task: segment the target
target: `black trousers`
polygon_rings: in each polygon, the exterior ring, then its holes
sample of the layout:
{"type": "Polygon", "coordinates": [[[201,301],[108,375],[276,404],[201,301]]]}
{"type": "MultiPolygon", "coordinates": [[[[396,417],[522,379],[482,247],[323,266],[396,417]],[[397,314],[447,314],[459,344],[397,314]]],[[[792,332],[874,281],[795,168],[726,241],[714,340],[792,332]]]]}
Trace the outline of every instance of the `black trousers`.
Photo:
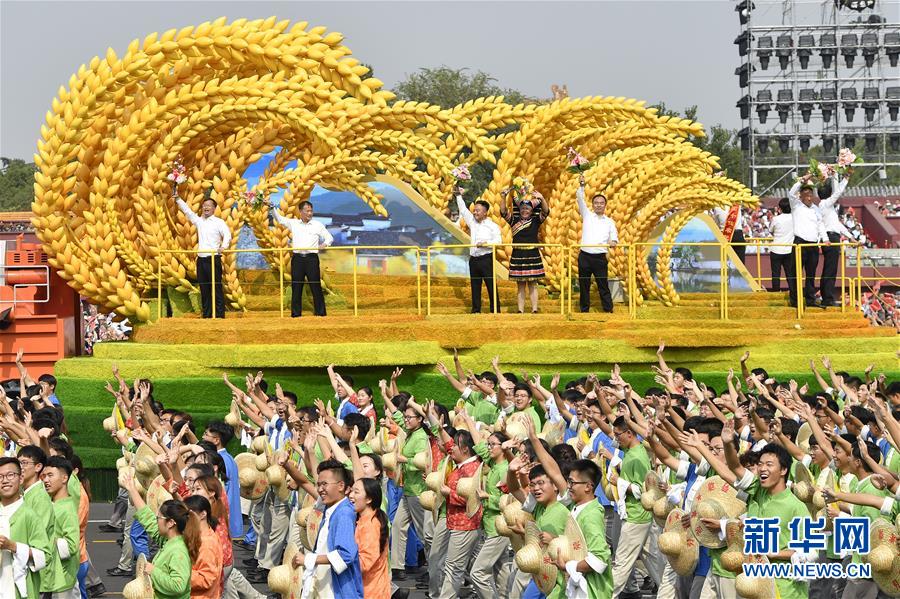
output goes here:
{"type": "MultiPolygon", "coordinates": [[[[829,305],[835,302],[835,286],[839,263],[840,255],[840,247],[836,245],[828,246],[822,248],[823,262],[823,267],[820,280],[820,291],[823,305],[829,305]]],[[[827,232],[828,238],[832,244],[840,244],[840,234],[832,232],[827,232]]]]}
{"type": "Polygon", "coordinates": [[[311,253],[305,254],[293,253],[291,264],[291,287],[292,291],[291,306],[291,317],[299,317],[302,313],[302,294],[305,281],[309,283],[313,298],[314,314],[318,316],[326,316],[326,310],[324,296],[321,285],[320,263],[318,254],[311,253]]]}
{"type": "Polygon", "coordinates": [[[222,282],[222,267],[221,256],[217,255],[210,257],[197,257],[196,262],[197,277],[200,288],[202,317],[207,318],[215,317],[220,318],[225,318],[225,297],[222,282]],[[213,312],[212,300],[213,290],[212,283],[213,279],[215,283],[215,316],[213,312]]]}
{"type": "Polygon", "coordinates": [[[795,256],[793,247],[790,252],[786,254],[782,254],[770,253],[771,278],[772,284],[771,290],[775,292],[781,291],[780,277],[783,270],[789,291],[795,282],[795,256]]]}
{"type": "MultiPolygon", "coordinates": [[[[740,229],[735,229],[732,235],[731,243],[738,243],[743,244],[746,240],[742,230],[740,229]]],[[[732,245],[733,249],[742,263],[745,263],[746,245],[732,245]]]]}
{"type": "MultiPolygon", "coordinates": [[[[469,262],[471,291],[472,313],[480,313],[482,306],[481,290],[483,282],[486,288],[489,300],[490,311],[492,314],[495,310],[495,302],[493,278],[493,263],[492,256],[490,253],[482,256],[474,257],[470,257],[469,262]]],[[[499,298],[497,298],[497,312],[500,309],[499,298]]]]}
{"type": "Polygon", "coordinates": [[[608,283],[608,261],[606,253],[593,254],[581,250],[578,256],[579,284],[580,292],[580,312],[588,312],[590,308],[590,285],[592,276],[596,279],[602,306],[604,312],[613,312],[613,305],[608,283]]]}
{"type": "MultiPolygon", "coordinates": [[[[805,303],[807,306],[815,304],[815,278],[819,257],[819,248],[814,246],[801,248],[801,265],[803,272],[803,294],[805,303]]],[[[814,243],[795,236],[794,245],[814,243]]],[[[796,285],[791,296],[791,303],[796,305],[797,297],[796,285]]],[[[796,277],[798,284],[802,273],[797,272],[796,277]]]]}

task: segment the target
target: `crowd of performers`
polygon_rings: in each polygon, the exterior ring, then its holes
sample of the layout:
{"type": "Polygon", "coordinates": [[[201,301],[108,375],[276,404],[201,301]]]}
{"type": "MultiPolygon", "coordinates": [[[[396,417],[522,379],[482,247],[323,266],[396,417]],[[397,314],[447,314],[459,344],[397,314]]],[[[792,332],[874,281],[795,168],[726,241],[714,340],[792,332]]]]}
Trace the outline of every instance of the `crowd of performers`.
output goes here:
{"type": "MultiPolygon", "coordinates": [[[[159,547],[151,561],[141,558],[125,597],[262,597],[251,584],[267,583],[271,593],[289,597],[382,598],[405,596],[413,576],[416,588],[433,598],[587,598],[636,597],[648,589],[665,598],[819,598],[870,599],[900,596],[900,517],[900,384],[868,370],[861,377],[834,370],[828,358],[810,366],[817,384],[799,386],[794,380],[773,380],[763,368],[750,368],[749,353],[740,358],[740,372],[729,371],[725,388],[717,390],[693,378],[689,369],[668,367],[660,345],[654,386],[638,394],[616,367],[607,379],[591,374],[571,381],[505,372],[497,357],[482,374],[463,370],[455,353],[453,366],[436,365],[446,382],[453,409],[414,394],[398,369],[377,385],[384,411],[375,408],[376,393],[328,367],[335,397],[311,402],[256,373],[237,386],[223,376],[232,400],[230,411],[197,436],[191,414],[166,408],[154,397],[150,381],[107,387],[117,400],[114,415],[103,424],[124,449],[119,465],[126,540],[116,574],[132,575],[132,563],[159,547]],[[869,559],[828,544],[824,551],[791,549],[793,517],[821,518],[831,531],[837,519],[851,515],[869,520],[872,535],[871,576],[861,579],[752,579],[741,573],[742,563],[858,564],[869,559]],[[779,517],[780,538],[765,556],[743,554],[744,517],[779,517]],[[250,537],[256,557],[235,565],[231,539],[250,537]],[[233,458],[225,447],[237,436],[243,451],[233,458]]],[[[38,430],[39,441],[0,465],[0,473],[34,478],[35,452],[46,440],[38,430]]],[[[52,526],[50,542],[40,541],[48,557],[57,555],[52,526]]],[[[52,457],[43,470],[66,472],[61,460],[52,457]]]]}
{"type": "MultiPolygon", "coordinates": [[[[452,411],[405,388],[401,368],[377,385],[385,411],[377,414],[374,392],[329,367],[334,399],[306,401],[260,374],[248,375],[240,388],[222,377],[233,402],[222,420],[209,422],[198,438],[191,413],[164,408],[147,380],[107,385],[116,405],[104,426],[123,449],[118,462],[121,512],[109,526],[124,525],[121,562],[107,573],[133,577],[123,592],[128,599],[265,597],[252,586],[261,582],[283,597],[387,598],[408,593],[394,585],[420,567],[415,586],[431,597],[628,598],[652,587],[659,597],[875,599],[900,596],[900,385],[867,369],[861,376],[835,370],[827,357],[810,365],[816,384],[773,380],[763,368],[751,368],[748,352],[718,392],[682,368],[669,368],[659,347],[654,386],[638,394],[616,367],[605,380],[590,374],[572,381],[504,372],[498,357],[481,375],[463,369],[455,353],[453,368],[436,365],[456,400],[452,411]],[[871,553],[835,549],[831,534],[823,551],[790,548],[798,536],[792,518],[821,518],[829,532],[847,515],[869,522],[871,553]],[[872,566],[868,578],[752,579],[741,572],[744,563],[861,564],[872,566]],[[779,542],[765,556],[743,552],[747,518],[778,518],[779,542]],[[235,565],[232,541],[244,543],[251,534],[255,558],[235,565]],[[236,436],[244,450],[233,457],[226,448],[236,436]]],[[[2,397],[0,423],[8,444],[0,463],[0,591],[3,597],[88,597],[90,564],[84,539],[91,493],[71,444],[52,375],[31,380],[19,354],[21,397],[2,397]]]]}

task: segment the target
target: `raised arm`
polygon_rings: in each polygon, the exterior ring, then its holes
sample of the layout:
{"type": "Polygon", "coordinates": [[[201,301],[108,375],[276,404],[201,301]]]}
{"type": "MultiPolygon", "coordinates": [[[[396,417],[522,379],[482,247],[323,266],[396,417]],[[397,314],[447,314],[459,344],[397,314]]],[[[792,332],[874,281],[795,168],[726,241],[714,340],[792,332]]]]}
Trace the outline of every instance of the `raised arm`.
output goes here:
{"type": "Polygon", "coordinates": [[[24,350],[20,347],[17,352],[15,363],[20,375],[24,387],[32,386],[38,383],[30,377],[22,361],[24,354],[24,350]]]}
{"type": "Polygon", "coordinates": [[[583,174],[579,178],[579,186],[576,192],[576,199],[580,214],[582,219],[586,218],[590,213],[586,205],[585,198],[585,180],[583,174]]]}
{"type": "Polygon", "coordinates": [[[436,366],[437,371],[449,382],[454,389],[461,393],[466,389],[466,385],[452,375],[443,363],[439,362],[436,366]]]}
{"type": "Polygon", "coordinates": [[[564,494],[568,488],[568,484],[559,467],[556,461],[544,447],[537,435],[533,422],[527,418],[522,420],[524,421],[532,447],[539,462],[541,464],[560,495],[564,494]]]}
{"type": "Polygon", "coordinates": [[[468,208],[461,194],[457,193],[456,198],[458,210],[460,216],[469,228],[469,231],[471,231],[475,223],[474,217],[468,208]]]}
{"type": "Polygon", "coordinates": [[[185,201],[178,196],[175,196],[176,200],[176,204],[182,212],[183,212],[190,222],[196,225],[202,220],[188,205],[185,201]]]}
{"type": "Polygon", "coordinates": [[[849,178],[845,177],[839,180],[836,175],[831,178],[832,186],[832,194],[826,199],[820,200],[819,205],[820,209],[828,209],[833,207],[839,200],[845,191],[849,182],[849,178]]]}

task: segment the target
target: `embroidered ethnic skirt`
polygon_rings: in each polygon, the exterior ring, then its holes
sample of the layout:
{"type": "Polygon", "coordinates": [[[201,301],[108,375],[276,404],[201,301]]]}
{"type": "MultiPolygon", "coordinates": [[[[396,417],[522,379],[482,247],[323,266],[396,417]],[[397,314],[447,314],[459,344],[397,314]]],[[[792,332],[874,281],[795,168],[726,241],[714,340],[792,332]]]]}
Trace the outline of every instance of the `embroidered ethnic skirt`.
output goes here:
{"type": "Polygon", "coordinates": [[[517,247],[513,249],[510,260],[509,273],[510,279],[521,281],[534,281],[542,279],[545,275],[544,268],[539,248],[525,248],[517,247]]]}

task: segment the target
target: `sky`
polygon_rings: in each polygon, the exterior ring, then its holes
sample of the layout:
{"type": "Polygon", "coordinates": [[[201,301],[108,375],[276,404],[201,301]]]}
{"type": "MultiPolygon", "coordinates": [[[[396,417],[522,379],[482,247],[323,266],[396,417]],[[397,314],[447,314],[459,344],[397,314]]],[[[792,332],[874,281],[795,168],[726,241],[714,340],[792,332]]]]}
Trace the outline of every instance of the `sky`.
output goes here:
{"type": "Polygon", "coordinates": [[[156,32],[198,24],[224,16],[230,19],[276,17],[326,26],[345,35],[345,42],[356,58],[370,65],[388,89],[420,68],[444,66],[484,71],[496,78],[499,85],[519,90],[531,97],[549,97],[551,84],[567,85],[571,97],[598,95],[631,97],[681,110],[695,103],[699,108],[698,119],[707,126],[741,127],[735,103],[741,94],[734,71],[741,62],[733,41],[740,31],[733,0],[685,1],[676,0],[571,2],[559,1],[510,2],[351,2],[157,1],[55,2],[0,0],[0,156],[31,161],[45,116],[60,86],[82,65],[111,46],[121,57],[131,40],[156,32]]]}

